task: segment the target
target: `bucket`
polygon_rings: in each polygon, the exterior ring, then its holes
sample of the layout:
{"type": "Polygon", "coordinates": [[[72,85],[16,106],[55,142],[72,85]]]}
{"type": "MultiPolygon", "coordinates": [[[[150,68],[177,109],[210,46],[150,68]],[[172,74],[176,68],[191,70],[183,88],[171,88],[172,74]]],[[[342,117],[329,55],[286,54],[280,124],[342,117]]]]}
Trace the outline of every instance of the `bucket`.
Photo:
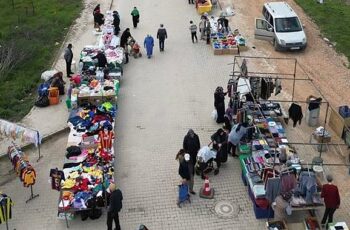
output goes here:
{"type": "Polygon", "coordinates": [[[49,95],[48,96],[50,104],[51,105],[55,105],[59,103],[59,91],[57,87],[50,87],[48,91],[49,91],[49,95]]]}

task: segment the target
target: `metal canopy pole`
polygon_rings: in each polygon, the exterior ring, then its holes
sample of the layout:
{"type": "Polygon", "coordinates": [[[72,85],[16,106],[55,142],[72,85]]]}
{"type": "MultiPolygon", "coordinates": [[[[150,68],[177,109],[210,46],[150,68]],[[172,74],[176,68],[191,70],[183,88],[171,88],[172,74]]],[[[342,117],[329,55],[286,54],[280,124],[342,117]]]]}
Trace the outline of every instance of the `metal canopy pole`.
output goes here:
{"type": "Polygon", "coordinates": [[[295,87],[296,73],[297,60],[295,58],[294,67],[294,74],[293,72],[294,77],[292,91],[292,102],[294,99],[295,87]]]}

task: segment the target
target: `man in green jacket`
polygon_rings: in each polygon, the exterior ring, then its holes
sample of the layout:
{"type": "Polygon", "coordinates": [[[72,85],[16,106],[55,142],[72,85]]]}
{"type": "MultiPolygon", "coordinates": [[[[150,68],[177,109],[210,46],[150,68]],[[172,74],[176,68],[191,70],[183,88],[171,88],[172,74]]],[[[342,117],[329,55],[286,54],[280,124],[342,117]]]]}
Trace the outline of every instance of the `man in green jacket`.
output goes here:
{"type": "Polygon", "coordinates": [[[131,13],[132,17],[133,23],[134,28],[137,28],[137,23],[138,25],[140,15],[138,10],[135,6],[131,13]]]}

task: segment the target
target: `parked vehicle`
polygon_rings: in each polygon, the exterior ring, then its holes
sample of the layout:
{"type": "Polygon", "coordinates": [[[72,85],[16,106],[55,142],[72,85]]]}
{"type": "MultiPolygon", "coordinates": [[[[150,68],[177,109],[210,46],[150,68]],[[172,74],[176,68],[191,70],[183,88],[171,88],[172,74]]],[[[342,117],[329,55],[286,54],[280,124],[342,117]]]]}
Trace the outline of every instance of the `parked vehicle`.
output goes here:
{"type": "Polygon", "coordinates": [[[263,5],[262,13],[265,19],[257,18],[255,20],[255,37],[256,39],[272,41],[275,48],[275,50],[302,50],[306,48],[307,43],[307,39],[303,29],[303,27],[297,15],[293,9],[285,2],[268,2],[263,5]]]}

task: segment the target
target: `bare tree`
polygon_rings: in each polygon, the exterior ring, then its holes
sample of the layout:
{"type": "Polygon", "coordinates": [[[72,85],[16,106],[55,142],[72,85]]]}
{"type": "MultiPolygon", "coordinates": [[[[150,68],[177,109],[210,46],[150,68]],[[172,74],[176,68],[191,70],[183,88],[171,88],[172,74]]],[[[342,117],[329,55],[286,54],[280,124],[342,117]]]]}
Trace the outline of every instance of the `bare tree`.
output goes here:
{"type": "Polygon", "coordinates": [[[24,50],[22,49],[17,46],[15,41],[9,41],[5,43],[0,45],[0,78],[4,77],[7,73],[14,69],[17,65],[23,61],[29,54],[28,50],[24,50]]]}

